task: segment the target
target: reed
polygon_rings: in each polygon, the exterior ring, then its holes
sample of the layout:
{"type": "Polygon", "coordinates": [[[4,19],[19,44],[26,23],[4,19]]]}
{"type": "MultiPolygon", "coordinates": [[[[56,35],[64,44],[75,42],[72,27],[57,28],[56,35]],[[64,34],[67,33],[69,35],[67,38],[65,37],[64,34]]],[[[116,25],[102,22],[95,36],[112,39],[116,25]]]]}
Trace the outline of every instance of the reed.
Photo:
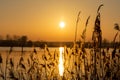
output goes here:
{"type": "MultiPolygon", "coordinates": [[[[7,56],[5,61],[7,62],[6,65],[7,66],[5,70],[2,70],[2,66],[0,66],[0,69],[4,72],[0,72],[0,79],[3,80],[10,80],[8,79],[15,80],[55,80],[55,79],[59,80],[60,78],[58,71],[58,66],[59,52],[56,51],[56,49],[53,53],[49,51],[48,47],[46,46],[45,50],[44,48],[44,53],[39,53],[36,49],[35,47],[32,52],[28,52],[30,53],[27,58],[26,54],[28,54],[26,51],[25,54],[26,55],[20,55],[17,63],[15,63],[14,58],[10,56],[15,53],[13,50],[8,52],[7,56]],[[6,70],[6,75],[5,77],[5,72],[6,70]]],[[[93,70],[94,70],[94,50],[91,50],[91,52],[89,52],[84,48],[86,47],[81,48],[77,47],[77,51],[74,51],[74,47],[69,50],[65,46],[64,57],[64,74],[62,78],[60,79],[65,80],[69,79],[76,80],[91,80],[95,79],[93,70]],[[90,54],[91,59],[88,58],[88,55],[90,54]],[[90,59],[90,64],[89,62],[90,59]]],[[[120,61],[118,59],[120,55],[116,48],[116,52],[113,53],[115,53],[114,58],[110,60],[111,55],[105,54],[109,52],[107,50],[103,50],[102,52],[103,62],[103,67],[104,73],[102,77],[106,80],[109,79],[115,78],[116,80],[119,79],[120,66],[119,65],[120,61]]],[[[0,64],[4,64],[4,59],[1,52],[0,59],[0,64]]],[[[101,79],[101,77],[99,74],[100,69],[98,70],[97,68],[96,79],[101,79]]],[[[96,67],[100,66],[97,63],[100,58],[100,56],[96,55],[96,67]]],[[[20,53],[22,54],[22,52],[20,53]]]]}
{"type": "MultiPolygon", "coordinates": [[[[9,51],[6,54],[6,58],[3,58],[2,53],[1,51],[0,54],[0,80],[115,80],[120,80],[120,60],[119,62],[120,55],[120,51],[116,51],[118,50],[115,46],[112,52],[106,51],[105,49],[101,50],[102,42],[102,32],[100,24],[100,10],[103,5],[103,4],[98,7],[97,14],[95,21],[94,29],[92,37],[93,43],[93,47],[90,51],[85,48],[87,26],[89,22],[90,16],[87,19],[84,30],[83,31],[81,37],[82,44],[81,47],[78,47],[78,45],[76,42],[77,32],[77,28],[79,20],[79,16],[81,12],[79,12],[77,17],[76,26],[74,46],[68,50],[68,49],[65,45],[64,50],[64,58],[64,72],[62,77],[60,76],[58,67],[59,63],[59,53],[56,49],[54,52],[51,52],[47,46],[46,44],[43,50],[43,52],[37,51],[38,50],[34,47],[32,51],[32,52],[23,51],[23,46],[20,52],[19,58],[17,59],[18,61],[17,60],[15,64],[15,59],[10,56],[14,54],[17,52],[13,51],[13,47],[11,46],[9,51]],[[5,69],[4,71],[2,65],[5,64],[5,69]]],[[[120,29],[118,24],[115,24],[115,28],[117,31],[117,32],[113,41],[114,42],[116,41],[116,37],[118,36],[120,29]]]]}

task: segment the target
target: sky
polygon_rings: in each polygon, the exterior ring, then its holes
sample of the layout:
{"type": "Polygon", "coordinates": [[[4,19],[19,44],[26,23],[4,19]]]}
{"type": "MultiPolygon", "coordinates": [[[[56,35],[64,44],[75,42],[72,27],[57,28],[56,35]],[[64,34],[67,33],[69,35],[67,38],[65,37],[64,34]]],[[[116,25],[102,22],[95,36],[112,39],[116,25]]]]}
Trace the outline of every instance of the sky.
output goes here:
{"type": "Polygon", "coordinates": [[[54,41],[74,41],[75,35],[76,20],[77,18],[78,12],[81,11],[80,18],[78,25],[77,34],[77,40],[79,40],[83,30],[85,28],[85,24],[88,17],[89,15],[90,17],[90,19],[87,28],[86,37],[86,41],[91,41],[94,26],[95,18],[97,13],[97,9],[100,4],[104,4],[100,11],[101,13],[101,24],[102,36],[103,40],[104,38],[110,41],[112,41],[114,36],[117,31],[115,30],[114,29],[114,24],[117,23],[120,25],[120,9],[119,11],[120,5],[120,0],[0,0],[0,34],[1,36],[5,36],[8,34],[12,36],[15,35],[20,35],[18,36],[25,35],[27,36],[29,40],[33,40],[54,41]],[[59,24],[62,20],[65,24],[65,26],[64,28],[60,28],[59,24]]]}

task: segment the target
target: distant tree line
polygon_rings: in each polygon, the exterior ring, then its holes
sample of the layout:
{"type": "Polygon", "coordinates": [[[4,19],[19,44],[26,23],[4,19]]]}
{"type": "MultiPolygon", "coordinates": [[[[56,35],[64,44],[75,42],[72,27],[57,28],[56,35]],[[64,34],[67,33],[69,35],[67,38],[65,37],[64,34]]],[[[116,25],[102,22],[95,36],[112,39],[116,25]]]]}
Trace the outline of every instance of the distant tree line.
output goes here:
{"type": "Polygon", "coordinates": [[[14,47],[32,47],[33,46],[40,47],[45,46],[43,45],[47,42],[40,41],[36,41],[28,40],[28,37],[26,35],[20,36],[18,36],[14,35],[13,37],[9,35],[6,35],[6,36],[5,40],[1,35],[0,38],[0,46],[4,47],[8,47],[8,46],[12,47],[16,46],[14,47]]]}
{"type": "MultiPolygon", "coordinates": [[[[15,36],[11,37],[10,35],[6,35],[6,37],[4,40],[1,35],[0,37],[0,46],[3,47],[10,47],[8,46],[15,47],[32,47],[32,46],[44,48],[44,47],[46,43],[48,47],[56,47],[65,46],[66,45],[68,47],[73,47],[73,42],[52,42],[40,41],[36,41],[28,40],[28,37],[26,35],[20,36],[15,36]]],[[[113,47],[113,45],[117,45],[115,46],[118,47],[120,46],[119,42],[115,42],[114,44],[114,42],[110,42],[106,39],[103,39],[102,44],[102,48],[111,47],[113,47]]],[[[85,46],[84,47],[88,48],[92,48],[92,42],[85,42],[85,46]]],[[[79,45],[82,43],[79,41],[77,41],[77,44],[79,45]]]]}

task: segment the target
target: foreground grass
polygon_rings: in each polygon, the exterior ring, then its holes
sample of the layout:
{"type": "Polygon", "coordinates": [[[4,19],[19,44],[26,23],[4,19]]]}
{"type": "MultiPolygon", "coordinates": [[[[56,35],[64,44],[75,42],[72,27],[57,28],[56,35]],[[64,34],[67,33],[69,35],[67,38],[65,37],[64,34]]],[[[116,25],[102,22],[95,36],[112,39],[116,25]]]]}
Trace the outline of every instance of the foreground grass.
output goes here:
{"type": "MultiPolygon", "coordinates": [[[[64,47],[64,53],[63,51],[64,61],[64,73],[62,77],[59,75],[59,71],[58,67],[59,63],[59,51],[57,50],[53,51],[55,52],[50,52],[48,48],[46,46],[45,48],[40,51],[42,52],[35,50],[37,49],[33,48],[33,51],[21,52],[12,51],[10,48],[10,51],[1,51],[0,54],[0,80],[61,80],[59,79],[66,80],[94,80],[94,75],[95,77],[94,70],[94,64],[95,66],[94,59],[94,53],[93,49],[87,49],[75,48],[69,49],[66,47],[64,47]]],[[[113,79],[118,80],[120,79],[120,59],[119,61],[120,56],[120,52],[117,50],[108,50],[102,49],[102,67],[101,69],[100,62],[100,56],[98,51],[97,53],[96,58],[96,67],[97,75],[96,73],[97,79],[97,80],[101,79],[110,80],[110,79],[113,80],[113,79]]]]}

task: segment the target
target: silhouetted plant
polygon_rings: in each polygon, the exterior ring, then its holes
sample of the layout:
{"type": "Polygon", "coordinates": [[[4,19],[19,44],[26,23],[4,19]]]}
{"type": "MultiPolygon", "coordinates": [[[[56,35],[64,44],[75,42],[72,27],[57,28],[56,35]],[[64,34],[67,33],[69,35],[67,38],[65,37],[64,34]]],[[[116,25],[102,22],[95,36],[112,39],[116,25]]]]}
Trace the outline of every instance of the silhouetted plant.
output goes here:
{"type": "MultiPolygon", "coordinates": [[[[114,44],[113,46],[115,49],[116,45],[115,44],[116,38],[119,34],[120,30],[120,28],[118,24],[116,22],[114,25],[114,29],[118,31],[117,32],[114,37],[113,42],[114,44]]],[[[120,36],[119,39],[120,40],[120,36]]],[[[119,42],[120,45],[120,41],[119,42]]]]}

